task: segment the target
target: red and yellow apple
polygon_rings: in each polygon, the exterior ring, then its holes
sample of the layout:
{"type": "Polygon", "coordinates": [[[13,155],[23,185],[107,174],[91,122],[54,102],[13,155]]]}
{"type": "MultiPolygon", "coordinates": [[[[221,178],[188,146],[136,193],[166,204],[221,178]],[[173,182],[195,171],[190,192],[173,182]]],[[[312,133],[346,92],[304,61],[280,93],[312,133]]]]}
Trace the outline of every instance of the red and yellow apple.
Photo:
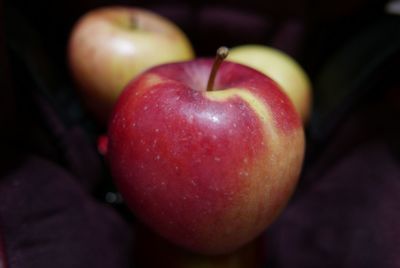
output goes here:
{"type": "Polygon", "coordinates": [[[312,88],[310,80],[303,68],[290,56],[283,52],[277,49],[262,45],[250,44],[235,47],[231,49],[228,58],[228,60],[243,64],[256,69],[262,72],[276,81],[282,88],[292,101],[296,109],[299,113],[304,123],[306,123],[310,117],[312,101],[312,88]]]}
{"type": "Polygon", "coordinates": [[[192,47],[187,37],[177,26],[167,19],[148,10],[138,8],[119,6],[97,8],[84,15],[76,24],[71,33],[68,50],[68,57],[70,69],[74,79],[82,96],[83,103],[101,124],[105,125],[115,101],[126,84],[134,77],[148,68],[159,64],[192,59],[194,55],[192,47]]]}
{"type": "Polygon", "coordinates": [[[269,226],[285,206],[295,188],[301,169],[304,151],[304,136],[302,122],[292,103],[273,80],[253,69],[237,63],[223,62],[217,72],[211,72],[213,61],[208,59],[197,60],[160,65],[147,70],[128,84],[116,103],[109,123],[106,156],[112,175],[126,203],[143,223],[168,240],[192,251],[204,254],[223,254],[232,252],[253,240],[269,226]]]}

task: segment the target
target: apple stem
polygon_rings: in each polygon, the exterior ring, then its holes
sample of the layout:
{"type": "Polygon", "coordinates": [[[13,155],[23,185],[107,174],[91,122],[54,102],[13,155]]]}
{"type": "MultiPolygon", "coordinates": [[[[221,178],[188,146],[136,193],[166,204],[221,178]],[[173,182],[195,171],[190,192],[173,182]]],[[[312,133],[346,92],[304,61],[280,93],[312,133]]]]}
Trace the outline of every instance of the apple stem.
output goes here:
{"type": "Polygon", "coordinates": [[[207,91],[213,91],[214,82],[216,77],[217,72],[221,64],[226,57],[227,57],[229,53],[229,49],[227,47],[223,46],[221,47],[219,47],[216,53],[216,55],[210,74],[207,85],[207,91]]]}

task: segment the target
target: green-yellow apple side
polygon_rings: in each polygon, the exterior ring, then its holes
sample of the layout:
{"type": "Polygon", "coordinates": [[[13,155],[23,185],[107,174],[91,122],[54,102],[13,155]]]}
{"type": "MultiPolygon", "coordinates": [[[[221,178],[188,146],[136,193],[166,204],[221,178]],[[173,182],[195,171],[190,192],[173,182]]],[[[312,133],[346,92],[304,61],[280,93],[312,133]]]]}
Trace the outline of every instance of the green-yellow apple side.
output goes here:
{"type": "Polygon", "coordinates": [[[291,57],[285,53],[277,49],[262,45],[250,44],[235,47],[231,49],[227,60],[229,60],[247,65],[262,72],[276,81],[282,88],[292,101],[300,115],[304,123],[306,123],[310,117],[312,102],[312,88],[309,77],[300,65],[291,57]]]}
{"type": "Polygon", "coordinates": [[[178,26],[165,18],[148,10],[138,8],[122,6],[112,6],[99,8],[91,11],[80,18],[72,29],[68,46],[68,58],[70,70],[79,90],[85,107],[90,111],[101,125],[106,125],[111,109],[124,86],[134,77],[148,68],[159,64],[192,59],[194,56],[194,52],[188,39],[178,26]]]}
{"type": "Polygon", "coordinates": [[[230,253],[252,241],[268,227],[284,208],[295,188],[301,170],[304,152],[304,135],[302,122],[292,103],[276,82],[255,69],[227,61],[223,62],[217,72],[213,72],[215,64],[210,58],[160,65],[147,70],[126,86],[114,107],[109,126],[106,156],[112,175],[125,201],[140,220],[161,236],[176,244],[195,252],[213,255],[230,253]]]}

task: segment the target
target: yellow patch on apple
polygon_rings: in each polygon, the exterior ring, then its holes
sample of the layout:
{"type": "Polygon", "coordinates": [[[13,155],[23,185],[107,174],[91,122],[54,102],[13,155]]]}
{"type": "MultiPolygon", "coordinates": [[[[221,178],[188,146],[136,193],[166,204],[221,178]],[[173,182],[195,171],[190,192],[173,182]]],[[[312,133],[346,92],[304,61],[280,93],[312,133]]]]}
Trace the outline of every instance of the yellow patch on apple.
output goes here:
{"type": "Polygon", "coordinates": [[[221,90],[213,91],[208,91],[204,92],[205,96],[209,99],[215,101],[226,101],[231,98],[238,97],[242,100],[247,103],[250,108],[254,111],[261,120],[263,124],[265,133],[273,139],[278,135],[273,128],[268,129],[264,126],[268,126],[267,122],[271,122],[274,120],[269,110],[264,103],[255,96],[249,92],[242,90],[238,88],[232,88],[230,89],[221,90]]]}
{"type": "Polygon", "coordinates": [[[253,45],[243,45],[231,49],[227,60],[246,65],[255,69],[263,73],[276,81],[291,100],[305,124],[308,120],[311,112],[312,96],[312,86],[309,77],[300,65],[292,57],[277,49],[267,46],[251,44],[253,45]]]}

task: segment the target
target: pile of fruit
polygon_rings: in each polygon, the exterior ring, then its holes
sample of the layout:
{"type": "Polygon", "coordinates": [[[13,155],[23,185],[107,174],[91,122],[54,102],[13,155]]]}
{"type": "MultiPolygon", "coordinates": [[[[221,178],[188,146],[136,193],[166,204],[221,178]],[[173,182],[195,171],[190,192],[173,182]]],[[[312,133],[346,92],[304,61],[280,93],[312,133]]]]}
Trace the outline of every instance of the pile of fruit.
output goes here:
{"type": "Polygon", "coordinates": [[[278,50],[263,45],[247,44],[229,49],[222,47],[208,58],[196,58],[190,41],[179,27],[167,19],[145,9],[129,7],[104,7],[89,12],[76,23],[69,40],[68,57],[71,71],[85,106],[99,124],[108,130],[100,146],[113,178],[124,201],[138,219],[153,231],[174,244],[187,250],[204,255],[232,254],[254,241],[278,216],[288,202],[295,189],[302,167],[305,147],[304,126],[309,118],[311,105],[311,85],[305,72],[295,60],[278,50]]]}

